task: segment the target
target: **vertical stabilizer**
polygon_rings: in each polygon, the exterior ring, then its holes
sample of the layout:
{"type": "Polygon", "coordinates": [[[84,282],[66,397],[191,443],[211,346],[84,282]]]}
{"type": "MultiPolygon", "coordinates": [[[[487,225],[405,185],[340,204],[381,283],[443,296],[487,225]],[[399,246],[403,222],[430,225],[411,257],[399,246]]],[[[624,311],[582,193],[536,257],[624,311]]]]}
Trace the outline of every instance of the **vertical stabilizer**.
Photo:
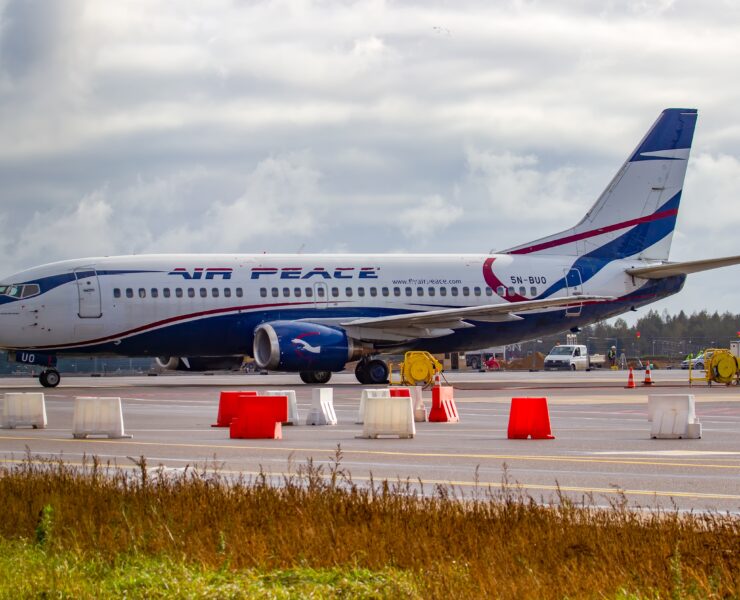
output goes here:
{"type": "Polygon", "coordinates": [[[573,228],[503,251],[512,254],[545,254],[575,256],[587,256],[604,259],[633,258],[664,260],[668,258],[697,117],[697,109],[665,109],[640,143],[584,218],[573,228]]]}

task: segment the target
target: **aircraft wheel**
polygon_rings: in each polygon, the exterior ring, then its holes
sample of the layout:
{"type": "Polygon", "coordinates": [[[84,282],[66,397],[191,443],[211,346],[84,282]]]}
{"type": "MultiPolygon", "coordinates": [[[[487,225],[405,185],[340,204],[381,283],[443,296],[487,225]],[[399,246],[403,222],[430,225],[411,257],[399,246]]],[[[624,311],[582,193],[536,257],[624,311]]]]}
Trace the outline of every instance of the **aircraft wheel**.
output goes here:
{"type": "Polygon", "coordinates": [[[369,384],[380,384],[387,383],[388,381],[389,370],[387,364],[383,361],[379,359],[374,359],[367,363],[365,370],[369,384]]]}
{"type": "Polygon", "coordinates": [[[51,369],[44,371],[40,374],[39,378],[40,384],[44,387],[52,388],[58,386],[60,382],[60,375],[58,371],[54,369],[51,369]]]}
{"type": "Polygon", "coordinates": [[[317,382],[314,377],[314,372],[312,371],[304,371],[299,373],[299,375],[302,381],[307,384],[313,384],[317,383],[317,382]]]}
{"type": "Polygon", "coordinates": [[[355,369],[355,376],[359,383],[365,385],[369,384],[370,382],[367,369],[368,365],[367,361],[362,360],[357,363],[355,369]]]}
{"type": "Polygon", "coordinates": [[[326,384],[330,380],[332,375],[331,371],[314,371],[313,376],[314,382],[318,384],[326,384]]]}

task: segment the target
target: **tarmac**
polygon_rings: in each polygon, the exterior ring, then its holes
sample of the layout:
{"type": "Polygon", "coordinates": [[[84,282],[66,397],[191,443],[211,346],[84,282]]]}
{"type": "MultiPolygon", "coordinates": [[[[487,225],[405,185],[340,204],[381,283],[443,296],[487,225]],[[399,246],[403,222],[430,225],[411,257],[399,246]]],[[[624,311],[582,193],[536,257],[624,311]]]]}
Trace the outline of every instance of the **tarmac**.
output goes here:
{"type": "MultiPolygon", "coordinates": [[[[740,387],[699,383],[689,388],[686,371],[653,371],[654,386],[641,386],[642,373],[635,373],[639,388],[627,390],[625,372],[596,371],[587,373],[461,372],[445,375],[454,390],[460,423],[418,423],[415,439],[357,439],[363,427],[355,423],[362,387],[350,374],[335,375],[331,382],[339,425],[283,427],[283,440],[230,440],[228,429],[210,427],[216,420],[221,389],[295,389],[302,422],[310,407],[312,386],[302,384],[296,375],[192,374],[166,374],[155,377],[63,377],[60,387],[45,391],[33,378],[0,378],[0,392],[44,391],[48,420],[47,429],[0,429],[0,462],[13,465],[30,456],[35,459],[54,457],[75,465],[92,456],[124,468],[134,468],[134,461],[143,456],[150,467],[160,466],[168,471],[217,466],[224,475],[252,477],[263,471],[277,480],[310,460],[327,470],[341,448],[341,466],[359,484],[385,479],[403,482],[432,495],[437,485],[453,486],[460,496],[500,491],[504,484],[510,492],[527,494],[539,502],[556,502],[562,496],[600,506],[623,503],[648,510],[714,511],[740,514],[740,387]],[[696,440],[652,440],[647,415],[647,396],[661,394],[687,393],[695,395],[697,416],[703,427],[703,438],[696,440]],[[121,396],[125,426],[132,439],[73,439],[71,431],[75,396],[121,396]],[[512,396],[545,396],[548,400],[554,440],[507,440],[508,413],[512,396]]],[[[431,391],[423,393],[427,409],[431,402],[431,391]]]]}

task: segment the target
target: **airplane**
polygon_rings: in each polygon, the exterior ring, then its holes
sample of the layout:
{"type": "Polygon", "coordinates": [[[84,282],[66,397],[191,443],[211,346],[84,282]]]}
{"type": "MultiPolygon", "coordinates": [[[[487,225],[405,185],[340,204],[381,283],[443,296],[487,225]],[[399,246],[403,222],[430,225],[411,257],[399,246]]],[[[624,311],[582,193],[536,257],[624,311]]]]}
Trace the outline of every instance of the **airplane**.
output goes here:
{"type": "Polygon", "coordinates": [[[584,326],[657,301],[680,291],[688,274],[740,263],[740,256],[675,263],[668,261],[698,110],[672,108],[664,110],[585,216],[571,229],[490,254],[171,254],[100,257],[55,262],[17,273],[0,281],[0,345],[13,361],[43,367],[38,380],[47,388],[60,384],[56,358],[63,355],[153,357],[166,369],[200,370],[240,364],[244,356],[251,356],[261,369],[299,373],[304,383],[325,383],[349,362],[358,361],[354,373],[361,384],[385,383],[389,376],[384,354],[423,349],[433,353],[464,351],[513,343],[584,326]]]}

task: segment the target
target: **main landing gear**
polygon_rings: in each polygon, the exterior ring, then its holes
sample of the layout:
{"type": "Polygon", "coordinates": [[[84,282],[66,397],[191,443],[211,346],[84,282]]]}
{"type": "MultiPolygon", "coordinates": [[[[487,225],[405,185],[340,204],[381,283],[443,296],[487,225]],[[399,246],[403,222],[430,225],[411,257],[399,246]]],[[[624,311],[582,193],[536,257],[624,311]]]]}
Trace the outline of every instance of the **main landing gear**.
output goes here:
{"type": "Polygon", "coordinates": [[[357,364],[355,371],[355,375],[359,383],[366,385],[388,383],[389,370],[387,365],[383,360],[377,359],[368,360],[363,358],[357,364]]]}
{"type": "Polygon", "coordinates": [[[48,369],[41,372],[39,376],[39,381],[43,387],[52,388],[58,386],[61,378],[59,372],[55,369],[48,369]]]}
{"type": "Polygon", "coordinates": [[[326,384],[330,379],[332,374],[331,371],[303,371],[298,374],[303,382],[309,384],[326,384]]]}

